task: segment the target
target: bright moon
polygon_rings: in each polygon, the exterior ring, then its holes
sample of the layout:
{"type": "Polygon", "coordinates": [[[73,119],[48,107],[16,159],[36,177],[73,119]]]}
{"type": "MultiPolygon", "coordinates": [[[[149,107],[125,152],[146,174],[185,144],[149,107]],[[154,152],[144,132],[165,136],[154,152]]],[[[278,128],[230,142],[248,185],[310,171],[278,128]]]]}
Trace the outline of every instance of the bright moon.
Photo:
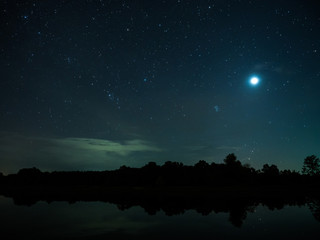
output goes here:
{"type": "Polygon", "coordinates": [[[252,77],[250,80],[250,84],[253,85],[257,85],[259,82],[259,78],[257,77],[252,77]]]}

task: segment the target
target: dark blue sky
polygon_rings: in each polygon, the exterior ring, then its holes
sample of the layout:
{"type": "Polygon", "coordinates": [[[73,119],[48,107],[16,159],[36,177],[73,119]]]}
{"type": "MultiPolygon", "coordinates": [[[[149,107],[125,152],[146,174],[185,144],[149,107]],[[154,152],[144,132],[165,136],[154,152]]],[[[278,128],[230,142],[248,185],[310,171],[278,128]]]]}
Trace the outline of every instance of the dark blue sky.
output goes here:
{"type": "Polygon", "coordinates": [[[117,168],[122,165],[141,166],[150,161],[161,163],[169,160],[192,164],[201,159],[211,162],[221,162],[228,153],[234,152],[242,163],[249,163],[256,168],[261,168],[264,163],[275,164],[281,169],[286,168],[300,170],[305,157],[312,154],[320,155],[320,103],[319,99],[320,75],[320,4],[315,1],[290,0],[232,1],[213,0],[199,1],[184,0],[168,1],[52,1],[11,1],[1,1],[0,42],[0,171],[12,172],[24,167],[36,166],[44,170],[100,170],[117,168]],[[256,86],[250,85],[249,78],[256,75],[260,80],[256,86]]]}

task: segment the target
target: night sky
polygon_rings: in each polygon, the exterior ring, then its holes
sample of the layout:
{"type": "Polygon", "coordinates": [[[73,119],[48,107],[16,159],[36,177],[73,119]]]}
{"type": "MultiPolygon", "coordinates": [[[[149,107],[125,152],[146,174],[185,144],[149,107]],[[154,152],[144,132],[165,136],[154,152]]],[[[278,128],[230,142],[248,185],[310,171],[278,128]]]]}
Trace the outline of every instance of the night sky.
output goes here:
{"type": "Polygon", "coordinates": [[[265,163],[276,164],[279,168],[301,170],[305,156],[320,154],[320,7],[319,1],[287,0],[240,0],[236,1],[218,0],[195,1],[185,0],[152,1],[148,0],[117,1],[71,0],[7,1],[1,0],[0,8],[0,171],[7,173],[15,172],[21,168],[34,166],[43,170],[106,170],[118,168],[123,165],[141,167],[151,160],[161,164],[167,161],[178,161],[190,166],[202,159],[208,162],[221,163],[227,154],[235,153],[240,161],[259,169],[265,163]]]}

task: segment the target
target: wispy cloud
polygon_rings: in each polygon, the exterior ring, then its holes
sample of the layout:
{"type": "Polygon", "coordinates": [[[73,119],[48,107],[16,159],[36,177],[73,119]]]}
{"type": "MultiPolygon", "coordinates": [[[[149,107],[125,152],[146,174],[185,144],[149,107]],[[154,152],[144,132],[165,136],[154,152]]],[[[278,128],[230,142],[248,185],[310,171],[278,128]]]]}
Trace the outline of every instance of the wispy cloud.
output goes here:
{"type": "Polygon", "coordinates": [[[50,140],[57,144],[68,148],[72,148],[82,150],[96,151],[100,151],[108,153],[113,153],[122,156],[127,156],[134,152],[139,152],[152,151],[159,152],[162,150],[156,147],[145,141],[138,139],[125,141],[122,143],[114,141],[106,140],[102,139],[82,138],[65,138],[63,139],[56,139],[50,140]]]}
{"type": "Polygon", "coordinates": [[[0,133],[0,171],[7,172],[17,171],[19,168],[35,166],[47,170],[76,170],[95,169],[100,170],[109,169],[113,169],[129,162],[131,158],[142,159],[146,157],[148,152],[159,152],[164,151],[152,143],[141,139],[136,139],[121,141],[115,141],[103,139],[85,138],[55,138],[28,136],[10,133],[0,133]]]}

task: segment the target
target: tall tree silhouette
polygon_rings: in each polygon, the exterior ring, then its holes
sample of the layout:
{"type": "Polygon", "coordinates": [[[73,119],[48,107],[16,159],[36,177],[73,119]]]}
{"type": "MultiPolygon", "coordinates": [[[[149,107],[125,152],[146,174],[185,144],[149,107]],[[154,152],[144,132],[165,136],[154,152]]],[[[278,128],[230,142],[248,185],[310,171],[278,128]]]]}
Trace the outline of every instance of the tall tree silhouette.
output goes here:
{"type": "Polygon", "coordinates": [[[319,158],[318,158],[314,155],[313,155],[306,157],[304,160],[303,169],[302,167],[302,172],[303,174],[307,174],[311,176],[313,176],[319,174],[320,174],[320,167],[319,158]]]}
{"type": "Polygon", "coordinates": [[[210,165],[205,161],[203,160],[199,160],[199,162],[195,164],[195,168],[200,169],[205,169],[209,168],[210,165]]]}
{"type": "Polygon", "coordinates": [[[270,176],[278,176],[279,174],[279,170],[277,166],[273,164],[270,167],[268,164],[264,164],[263,167],[262,172],[267,175],[270,176]]]}
{"type": "Polygon", "coordinates": [[[307,205],[308,205],[310,210],[317,221],[320,221],[320,200],[318,199],[313,199],[309,201],[307,205]]]}
{"type": "Polygon", "coordinates": [[[241,162],[238,160],[237,159],[236,155],[233,153],[229,154],[228,154],[224,160],[225,164],[229,166],[241,166],[241,162]]]}

